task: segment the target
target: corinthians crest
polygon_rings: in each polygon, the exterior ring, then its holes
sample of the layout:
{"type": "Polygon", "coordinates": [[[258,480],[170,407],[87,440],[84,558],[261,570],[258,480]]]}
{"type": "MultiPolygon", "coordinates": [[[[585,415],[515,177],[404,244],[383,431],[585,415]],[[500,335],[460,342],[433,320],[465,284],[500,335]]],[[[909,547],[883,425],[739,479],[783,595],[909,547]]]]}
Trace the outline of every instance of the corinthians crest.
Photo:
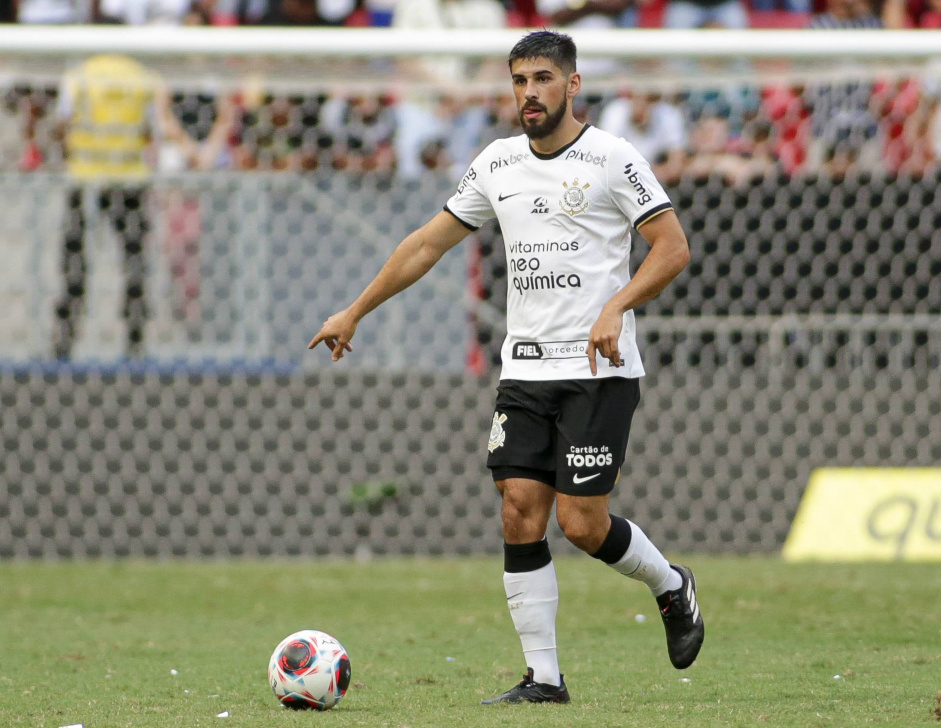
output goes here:
{"type": "Polygon", "coordinates": [[[589,206],[589,201],[584,191],[590,187],[590,183],[585,183],[584,186],[579,186],[577,177],[571,186],[565,182],[562,183],[565,191],[559,204],[563,211],[571,216],[574,216],[587,210],[589,206]]]}
{"type": "Polygon", "coordinates": [[[495,412],[493,418],[488,445],[488,449],[491,453],[496,449],[504,444],[506,438],[506,434],[502,425],[507,419],[507,415],[495,412]]]}

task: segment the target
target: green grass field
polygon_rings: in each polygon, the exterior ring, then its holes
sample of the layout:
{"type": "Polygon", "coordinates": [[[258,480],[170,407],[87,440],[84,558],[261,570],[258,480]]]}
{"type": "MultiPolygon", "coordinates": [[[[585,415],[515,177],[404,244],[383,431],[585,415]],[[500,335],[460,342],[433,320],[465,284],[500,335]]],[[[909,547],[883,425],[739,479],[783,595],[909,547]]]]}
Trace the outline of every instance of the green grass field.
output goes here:
{"type": "Polygon", "coordinates": [[[0,727],[48,728],[83,722],[86,728],[212,726],[644,726],[856,726],[871,722],[900,726],[937,725],[941,684],[941,574],[937,565],[797,566],[771,559],[693,558],[707,627],[706,642],[698,663],[684,673],[671,669],[666,654],[662,628],[650,592],[589,558],[558,558],[560,585],[559,643],[562,665],[573,700],[570,705],[479,706],[479,700],[511,687],[525,668],[504,602],[500,559],[434,560],[381,560],[370,562],[228,562],[0,563],[0,727]],[[290,632],[309,627],[331,632],[345,644],[353,664],[353,686],[345,699],[330,713],[292,712],[280,709],[266,682],[267,660],[276,643],[290,632]]]}

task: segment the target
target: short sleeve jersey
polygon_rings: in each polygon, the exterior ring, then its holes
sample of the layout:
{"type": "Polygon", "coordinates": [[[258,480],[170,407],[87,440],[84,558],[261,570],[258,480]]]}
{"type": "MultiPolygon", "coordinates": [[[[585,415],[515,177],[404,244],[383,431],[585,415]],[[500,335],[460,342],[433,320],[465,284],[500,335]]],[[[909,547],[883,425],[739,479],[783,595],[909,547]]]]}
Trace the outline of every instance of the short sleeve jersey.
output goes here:
{"type": "MultiPolygon", "coordinates": [[[[587,124],[573,142],[549,155],[534,152],[525,135],[495,141],[484,150],[473,163],[444,208],[472,231],[494,216],[498,218],[504,239],[508,269],[507,335],[502,348],[502,379],[539,380],[581,379],[592,378],[586,353],[588,336],[604,305],[630,281],[631,230],[673,206],[647,163],[630,143],[587,124]]],[[[636,342],[634,313],[626,312],[618,345],[623,365],[616,368],[598,354],[598,376],[640,377],[645,374],[636,342]]]]}

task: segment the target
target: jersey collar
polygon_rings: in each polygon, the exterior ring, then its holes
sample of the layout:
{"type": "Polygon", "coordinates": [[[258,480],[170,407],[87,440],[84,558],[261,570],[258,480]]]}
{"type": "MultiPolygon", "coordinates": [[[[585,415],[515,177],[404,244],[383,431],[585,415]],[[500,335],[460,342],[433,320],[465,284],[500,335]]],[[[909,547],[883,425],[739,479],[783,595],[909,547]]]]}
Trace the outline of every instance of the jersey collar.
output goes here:
{"type": "Polygon", "coordinates": [[[558,157],[578,142],[588,129],[590,128],[591,124],[586,123],[583,128],[575,139],[553,152],[548,154],[540,153],[533,149],[531,142],[529,142],[529,147],[530,151],[537,159],[544,160],[550,160],[558,157]]]}

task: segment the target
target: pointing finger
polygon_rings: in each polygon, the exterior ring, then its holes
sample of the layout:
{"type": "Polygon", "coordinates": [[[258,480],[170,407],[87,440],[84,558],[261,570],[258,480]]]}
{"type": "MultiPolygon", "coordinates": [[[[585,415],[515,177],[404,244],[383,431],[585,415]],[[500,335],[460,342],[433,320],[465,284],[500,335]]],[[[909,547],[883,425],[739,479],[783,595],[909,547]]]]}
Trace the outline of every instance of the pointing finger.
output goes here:
{"type": "Polygon", "coordinates": [[[595,345],[593,341],[589,340],[589,341],[586,353],[588,357],[590,369],[592,374],[592,376],[596,376],[597,372],[596,355],[596,350],[595,345]]]}

